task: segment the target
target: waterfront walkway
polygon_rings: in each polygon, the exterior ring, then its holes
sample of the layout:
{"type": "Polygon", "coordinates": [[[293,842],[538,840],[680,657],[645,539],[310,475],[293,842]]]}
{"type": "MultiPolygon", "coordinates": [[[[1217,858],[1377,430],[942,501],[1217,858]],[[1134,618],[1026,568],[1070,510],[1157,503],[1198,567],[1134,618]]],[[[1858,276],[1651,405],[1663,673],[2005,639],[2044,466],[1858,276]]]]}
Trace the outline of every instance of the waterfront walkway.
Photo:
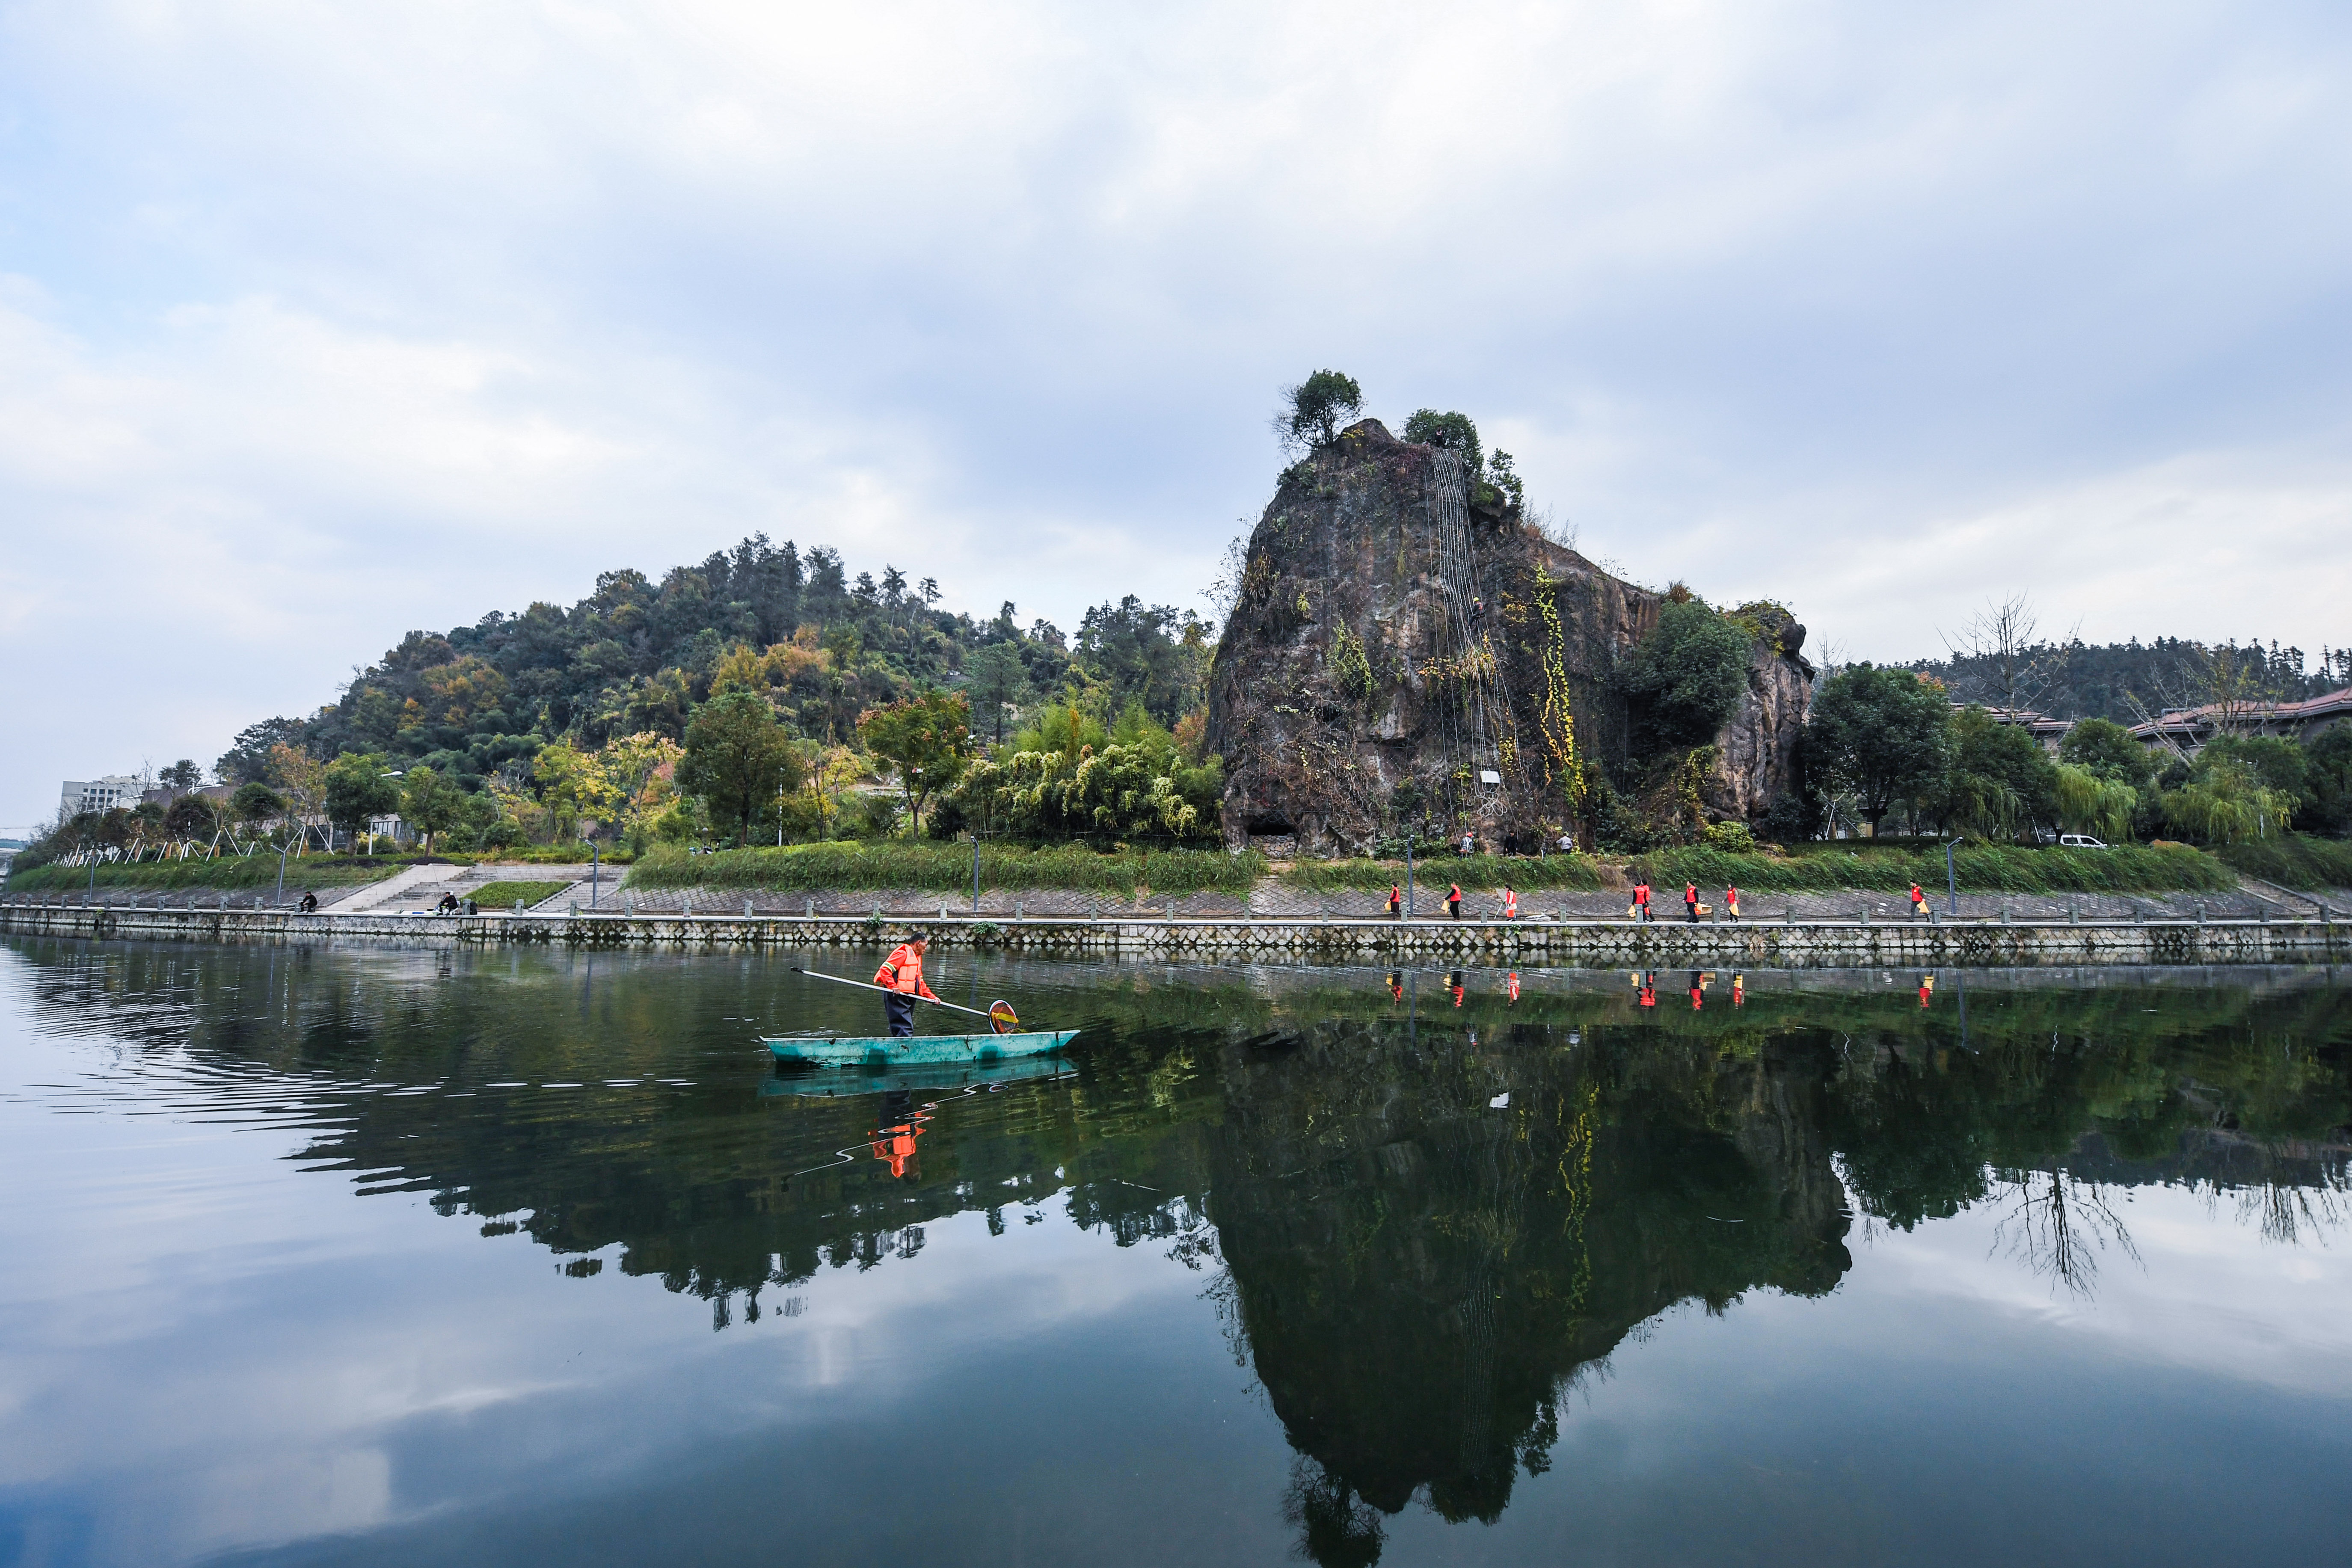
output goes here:
{"type": "Polygon", "coordinates": [[[1845,919],[1805,918],[1791,907],[1771,919],[1752,907],[1747,921],[1633,922],[1622,917],[1496,920],[1396,921],[1322,916],[1175,917],[1122,912],[1106,916],[971,915],[925,896],[920,903],[878,904],[861,914],[743,912],[741,905],[663,911],[538,910],[464,916],[374,912],[300,914],[280,909],[191,909],[10,900],[0,904],[0,932],[113,940],[311,941],[355,940],[682,950],[792,949],[870,945],[920,920],[942,947],[1373,963],[1419,958],[1473,964],[1592,963],[1650,966],[1698,963],[1969,964],[2336,962],[2352,956],[2352,926],[2330,910],[2305,916],[2095,918],[2075,910],[2063,917],[1883,918],[1864,906],[1845,919]]]}

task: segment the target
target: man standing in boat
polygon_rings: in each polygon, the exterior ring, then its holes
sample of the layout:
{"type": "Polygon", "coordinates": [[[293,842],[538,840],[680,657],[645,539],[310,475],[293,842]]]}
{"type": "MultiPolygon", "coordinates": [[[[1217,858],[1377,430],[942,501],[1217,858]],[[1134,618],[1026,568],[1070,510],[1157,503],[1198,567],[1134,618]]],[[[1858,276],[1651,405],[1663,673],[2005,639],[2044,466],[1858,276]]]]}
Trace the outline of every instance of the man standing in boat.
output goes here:
{"type": "Polygon", "coordinates": [[[895,1038],[914,1035],[913,1003],[918,998],[939,1001],[922,978],[922,959],[928,944],[926,934],[919,928],[892,952],[877,973],[873,984],[890,992],[885,1001],[888,1034],[895,1038]]]}

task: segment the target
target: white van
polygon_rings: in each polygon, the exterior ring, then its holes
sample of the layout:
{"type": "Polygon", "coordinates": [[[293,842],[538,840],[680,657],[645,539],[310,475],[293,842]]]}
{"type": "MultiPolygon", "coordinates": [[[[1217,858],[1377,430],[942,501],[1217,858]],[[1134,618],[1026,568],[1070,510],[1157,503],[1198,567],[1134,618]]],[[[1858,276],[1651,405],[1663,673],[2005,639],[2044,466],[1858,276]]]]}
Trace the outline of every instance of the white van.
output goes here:
{"type": "Polygon", "coordinates": [[[2069,834],[2061,836],[2058,841],[2060,847],[2103,849],[2110,847],[2095,837],[2084,835],[2069,834]]]}

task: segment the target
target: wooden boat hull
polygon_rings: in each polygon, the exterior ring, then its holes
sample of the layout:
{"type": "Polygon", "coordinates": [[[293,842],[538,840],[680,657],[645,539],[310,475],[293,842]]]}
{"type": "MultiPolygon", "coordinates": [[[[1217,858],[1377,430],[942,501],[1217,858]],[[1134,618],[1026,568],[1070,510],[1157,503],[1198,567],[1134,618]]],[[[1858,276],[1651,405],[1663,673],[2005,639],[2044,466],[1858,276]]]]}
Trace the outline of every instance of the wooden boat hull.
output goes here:
{"type": "Polygon", "coordinates": [[[875,1071],[926,1064],[983,1065],[1010,1058],[1045,1055],[1059,1051],[1078,1036],[1076,1030],[898,1037],[864,1037],[808,1035],[769,1037],[764,1040],[777,1061],[820,1067],[860,1067],[875,1071]]]}

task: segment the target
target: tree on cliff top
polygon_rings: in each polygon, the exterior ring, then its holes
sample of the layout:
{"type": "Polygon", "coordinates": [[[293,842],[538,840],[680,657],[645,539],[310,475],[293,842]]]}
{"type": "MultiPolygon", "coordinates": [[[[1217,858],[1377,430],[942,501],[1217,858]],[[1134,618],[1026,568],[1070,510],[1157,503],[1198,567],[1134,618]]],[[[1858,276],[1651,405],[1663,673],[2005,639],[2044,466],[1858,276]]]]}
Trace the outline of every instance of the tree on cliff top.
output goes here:
{"type": "Polygon", "coordinates": [[[1273,425],[1286,451],[1308,451],[1330,444],[1342,427],[1359,416],[1362,404],[1361,389],[1354,378],[1332,370],[1318,370],[1303,382],[1282,390],[1283,405],[1277,412],[1273,425]]]}
{"type": "Polygon", "coordinates": [[[1465,414],[1423,408],[1412,415],[1403,425],[1402,437],[1405,441],[1461,453],[1468,473],[1475,479],[1483,472],[1484,456],[1476,426],[1465,414]]]}

